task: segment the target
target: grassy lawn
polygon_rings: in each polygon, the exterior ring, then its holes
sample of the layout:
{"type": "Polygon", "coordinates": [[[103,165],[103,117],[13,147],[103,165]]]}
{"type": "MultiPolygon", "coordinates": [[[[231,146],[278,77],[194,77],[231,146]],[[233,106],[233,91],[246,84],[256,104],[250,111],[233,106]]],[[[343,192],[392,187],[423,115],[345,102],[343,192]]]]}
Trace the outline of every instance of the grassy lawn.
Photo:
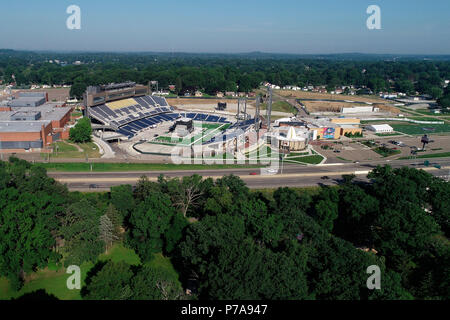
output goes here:
{"type": "Polygon", "coordinates": [[[400,150],[394,150],[389,148],[383,147],[379,147],[372,149],[375,152],[383,156],[383,157],[387,157],[392,156],[398,154],[402,153],[401,152],[400,150]]]}
{"type": "MultiPolygon", "coordinates": [[[[76,144],[68,142],[62,141],[58,141],[53,144],[53,153],[49,154],[51,158],[86,158],[86,156],[90,158],[100,158],[100,154],[98,146],[92,142],[76,144]],[[81,153],[76,146],[77,146],[83,150],[81,153]]],[[[46,159],[49,156],[46,154],[42,154],[42,157],[46,159]]]]}
{"type": "MultiPolygon", "coordinates": [[[[177,170],[199,170],[222,169],[249,168],[256,168],[262,166],[254,165],[241,165],[235,164],[231,165],[213,164],[210,165],[206,164],[158,164],[136,163],[92,163],[92,172],[110,172],[133,171],[154,171],[177,170]]],[[[89,172],[91,164],[83,162],[84,163],[43,163],[35,164],[45,168],[49,171],[70,172],[89,172]]]]}
{"type": "MultiPolygon", "coordinates": [[[[297,114],[297,109],[285,101],[276,101],[272,103],[272,111],[275,111],[289,113],[297,114]]],[[[266,104],[262,104],[261,108],[262,110],[266,110],[267,109],[267,105],[266,104]]]]}
{"type": "Polygon", "coordinates": [[[322,156],[318,155],[310,155],[312,156],[297,157],[293,159],[286,159],[283,161],[296,163],[303,164],[318,164],[322,162],[323,158],[322,156]]]}
{"type": "Polygon", "coordinates": [[[419,125],[407,124],[392,124],[391,126],[393,127],[395,131],[401,132],[407,134],[415,135],[419,135],[427,133],[429,134],[432,133],[445,133],[450,132],[450,124],[423,124],[419,125]]]}
{"type": "Polygon", "coordinates": [[[409,119],[420,121],[439,121],[438,119],[429,117],[413,116],[408,116],[408,120],[409,119]]]}
{"type": "Polygon", "coordinates": [[[309,155],[309,153],[307,152],[300,152],[298,153],[290,153],[287,157],[288,159],[291,158],[302,156],[309,155]]]}
{"type": "Polygon", "coordinates": [[[110,260],[114,262],[118,262],[123,261],[131,265],[140,265],[141,263],[139,256],[132,250],[125,247],[120,243],[118,243],[108,250],[108,252],[100,255],[99,257],[99,261],[105,261],[110,260]]]}
{"type": "MultiPolygon", "coordinates": [[[[0,278],[0,300],[5,300],[19,297],[26,293],[30,293],[43,288],[49,294],[55,295],[58,299],[65,300],[81,300],[80,290],[69,290],[66,285],[67,278],[71,275],[65,273],[65,268],[61,267],[57,270],[50,270],[47,268],[33,273],[27,276],[26,282],[21,290],[17,292],[10,289],[9,283],[6,278],[0,278]]],[[[103,254],[99,256],[98,261],[104,261],[111,260],[115,262],[123,261],[132,265],[141,265],[140,259],[134,251],[125,247],[119,243],[112,247],[107,254],[103,254]]],[[[155,258],[146,264],[159,268],[165,269],[176,279],[178,279],[178,275],[172,265],[170,259],[160,254],[155,254],[155,258]]],[[[94,264],[90,263],[85,263],[80,266],[82,277],[82,287],[87,274],[94,264]]]]}

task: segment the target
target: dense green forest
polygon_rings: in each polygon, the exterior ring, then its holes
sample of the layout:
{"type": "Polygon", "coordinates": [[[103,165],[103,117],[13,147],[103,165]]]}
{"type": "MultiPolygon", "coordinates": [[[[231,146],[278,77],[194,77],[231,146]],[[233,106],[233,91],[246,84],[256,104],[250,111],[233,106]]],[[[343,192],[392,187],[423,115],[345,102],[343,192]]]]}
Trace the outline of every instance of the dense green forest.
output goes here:
{"type": "Polygon", "coordinates": [[[214,180],[198,176],[170,179],[161,176],[156,183],[142,177],[136,187],[125,185],[111,188],[111,192],[85,194],[68,191],[66,187],[49,178],[43,168],[13,157],[7,162],[0,162],[0,275],[8,278],[12,287],[17,290],[22,287],[25,275],[54,263],[81,265],[85,261],[95,262],[97,256],[118,242],[135,251],[142,262],[151,261],[156,253],[169,257],[178,273],[179,280],[146,265],[132,266],[126,263],[109,261],[97,263],[88,275],[81,295],[86,299],[450,299],[450,248],[449,244],[450,184],[423,171],[409,168],[393,169],[389,166],[378,167],[369,174],[372,183],[361,184],[354,181],[354,176],[344,176],[340,187],[322,187],[315,192],[300,189],[280,188],[273,192],[251,191],[240,178],[233,175],[214,180]],[[382,270],[381,290],[370,290],[366,288],[367,266],[376,265],[382,270]],[[193,280],[198,290],[195,295],[187,296],[184,290],[193,280]]]}
{"type": "Polygon", "coordinates": [[[288,85],[326,85],[330,91],[340,85],[366,86],[375,92],[386,91],[398,91],[411,94],[417,91],[422,94],[429,94],[436,98],[442,97],[444,81],[450,79],[450,62],[448,56],[437,56],[430,59],[412,56],[400,57],[384,55],[360,55],[356,54],[319,56],[305,55],[276,55],[259,53],[236,55],[215,54],[125,53],[75,53],[27,52],[8,50],[0,50],[0,78],[7,83],[13,82],[13,74],[18,85],[43,84],[72,85],[71,95],[80,98],[86,86],[129,80],[144,84],[152,80],[158,80],[160,88],[166,88],[170,85],[175,85],[178,93],[200,89],[212,95],[219,91],[235,91],[248,92],[256,88],[265,81],[281,86],[288,85]],[[48,63],[57,59],[64,64],[48,63]],[[82,65],[73,65],[74,61],[80,61],[82,65]]]}

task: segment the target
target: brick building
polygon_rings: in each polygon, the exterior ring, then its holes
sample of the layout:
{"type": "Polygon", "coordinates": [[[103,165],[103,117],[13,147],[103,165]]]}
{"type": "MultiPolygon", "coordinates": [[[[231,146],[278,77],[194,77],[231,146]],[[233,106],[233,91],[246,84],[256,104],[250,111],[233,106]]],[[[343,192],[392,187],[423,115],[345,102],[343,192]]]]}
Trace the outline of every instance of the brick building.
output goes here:
{"type": "MultiPolygon", "coordinates": [[[[8,152],[40,151],[44,148],[50,146],[55,140],[66,139],[69,137],[69,129],[67,124],[70,120],[72,111],[72,107],[67,107],[63,102],[45,103],[36,107],[30,106],[26,106],[16,107],[12,105],[0,106],[0,150],[8,152]]],[[[29,102],[28,96],[26,99],[22,99],[23,102],[29,102]]],[[[14,105],[18,105],[17,99],[14,105]]]]}

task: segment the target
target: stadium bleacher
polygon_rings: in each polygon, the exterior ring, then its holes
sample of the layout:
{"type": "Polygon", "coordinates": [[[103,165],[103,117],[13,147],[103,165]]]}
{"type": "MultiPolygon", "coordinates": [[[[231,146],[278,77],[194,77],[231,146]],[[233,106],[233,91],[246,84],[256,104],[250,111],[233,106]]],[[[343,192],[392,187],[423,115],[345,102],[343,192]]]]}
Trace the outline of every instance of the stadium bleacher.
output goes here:
{"type": "Polygon", "coordinates": [[[168,112],[172,111],[165,99],[161,97],[143,96],[120,100],[115,102],[111,102],[97,106],[89,108],[90,115],[97,120],[106,125],[109,125],[116,129],[128,123],[156,114],[168,112]]]}
{"type": "Polygon", "coordinates": [[[201,121],[213,123],[230,123],[227,118],[215,115],[189,112],[179,113],[173,112],[176,110],[168,104],[165,98],[157,96],[152,96],[146,95],[107,103],[89,108],[89,113],[91,117],[97,120],[105,125],[109,125],[119,133],[130,138],[134,136],[139,132],[143,130],[159,123],[176,120],[177,118],[184,117],[192,119],[195,121],[201,121]]]}

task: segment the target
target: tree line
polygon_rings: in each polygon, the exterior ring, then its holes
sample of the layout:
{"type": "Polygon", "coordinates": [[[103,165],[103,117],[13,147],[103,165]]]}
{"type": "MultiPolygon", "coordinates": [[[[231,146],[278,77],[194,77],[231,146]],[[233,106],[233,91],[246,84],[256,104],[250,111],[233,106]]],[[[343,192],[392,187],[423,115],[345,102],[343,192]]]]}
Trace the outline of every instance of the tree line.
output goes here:
{"type": "Polygon", "coordinates": [[[62,263],[66,266],[90,261],[96,264],[87,276],[82,292],[84,299],[368,299],[448,299],[450,295],[450,251],[449,242],[450,188],[448,183],[423,171],[410,168],[393,169],[389,166],[378,167],[369,174],[370,183],[358,183],[353,176],[343,176],[339,187],[322,186],[315,193],[303,189],[279,188],[273,192],[251,191],[240,178],[232,175],[215,180],[194,176],[171,179],[161,176],[154,182],[143,176],[136,186],[125,185],[114,187],[107,193],[84,194],[68,191],[66,187],[49,178],[43,168],[12,157],[8,162],[0,162],[0,276],[7,276],[15,290],[21,287],[26,274],[45,267],[51,262],[62,263]],[[108,250],[118,241],[138,253],[143,265],[131,266],[123,262],[97,262],[98,255],[108,250]],[[179,275],[179,279],[148,265],[158,252],[170,258],[179,275]],[[368,290],[366,268],[375,264],[381,268],[381,290],[368,290]],[[185,288],[193,290],[194,295],[186,296],[185,288]]]}
{"type": "Polygon", "coordinates": [[[382,91],[396,91],[412,94],[417,92],[438,98],[442,97],[444,80],[450,79],[450,62],[444,58],[433,60],[405,59],[401,60],[389,59],[384,60],[370,56],[365,56],[361,59],[354,59],[352,55],[332,58],[304,56],[276,55],[224,55],[154,54],[75,53],[69,54],[21,52],[5,50],[0,50],[0,79],[7,83],[15,81],[18,85],[47,84],[71,85],[71,96],[81,98],[87,86],[114,82],[133,81],[144,84],[152,80],[158,80],[160,88],[166,88],[170,85],[176,85],[176,93],[190,92],[199,89],[212,96],[218,91],[248,92],[259,87],[262,82],[267,81],[278,86],[295,85],[302,87],[309,85],[325,85],[331,91],[337,86],[353,85],[367,87],[376,93],[382,91]],[[56,58],[69,63],[63,65],[53,62],[56,58]],[[83,65],[73,65],[72,61],[82,60],[83,65]]]}

